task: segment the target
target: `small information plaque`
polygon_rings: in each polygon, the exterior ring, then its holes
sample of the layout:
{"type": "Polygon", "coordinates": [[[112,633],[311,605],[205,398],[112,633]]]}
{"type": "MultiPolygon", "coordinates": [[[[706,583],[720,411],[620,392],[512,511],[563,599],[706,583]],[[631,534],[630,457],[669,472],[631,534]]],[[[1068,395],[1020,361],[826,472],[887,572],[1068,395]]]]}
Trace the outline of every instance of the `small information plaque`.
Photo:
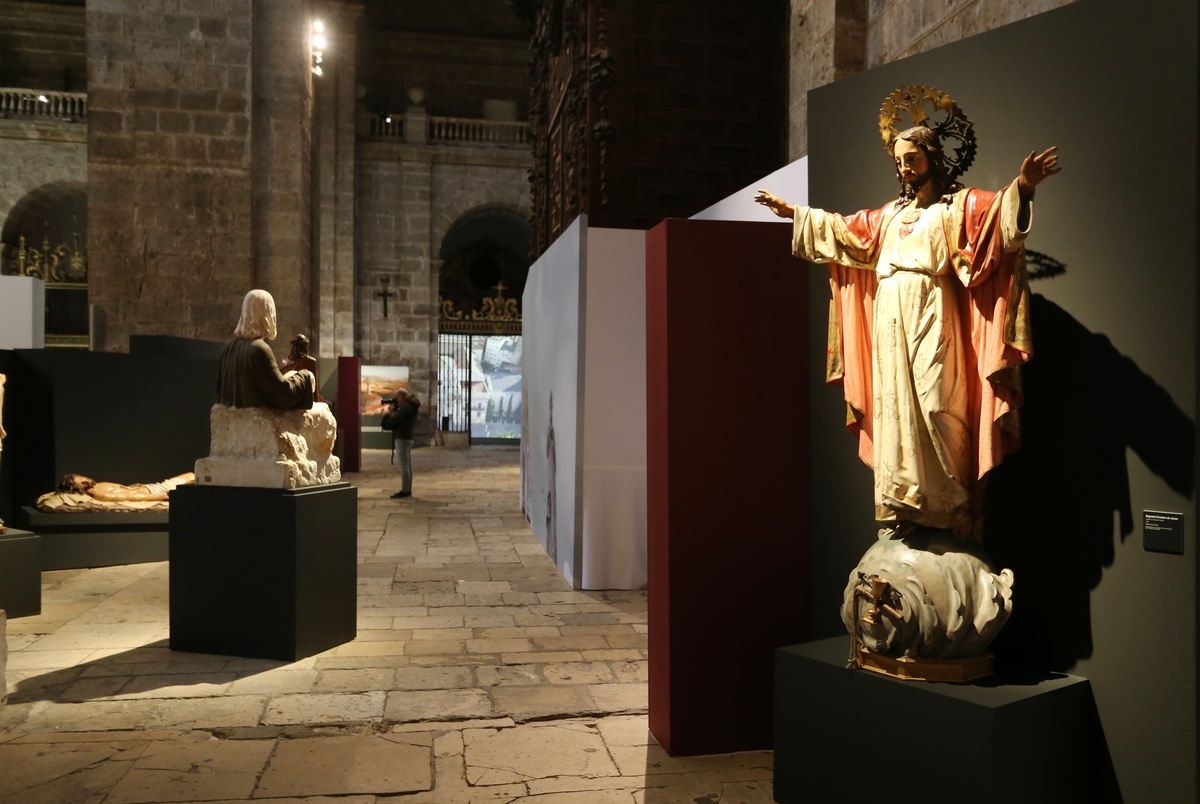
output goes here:
{"type": "Polygon", "coordinates": [[[1184,551],[1184,515],[1179,513],[1143,510],[1143,526],[1144,550],[1168,553],[1183,555],[1184,551]]]}

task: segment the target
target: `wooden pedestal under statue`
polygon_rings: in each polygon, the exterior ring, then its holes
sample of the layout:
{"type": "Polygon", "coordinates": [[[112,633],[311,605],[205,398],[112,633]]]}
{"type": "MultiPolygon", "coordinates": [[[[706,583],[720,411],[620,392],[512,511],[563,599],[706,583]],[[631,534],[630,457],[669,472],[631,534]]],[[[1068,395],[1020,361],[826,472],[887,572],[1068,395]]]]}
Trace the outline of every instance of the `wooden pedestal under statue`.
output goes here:
{"type": "Polygon", "coordinates": [[[275,489],[201,485],[180,487],[170,494],[170,647],[174,650],[292,661],[310,656],[356,638],[357,552],[357,491],[349,482],[290,489],[275,489]]]}

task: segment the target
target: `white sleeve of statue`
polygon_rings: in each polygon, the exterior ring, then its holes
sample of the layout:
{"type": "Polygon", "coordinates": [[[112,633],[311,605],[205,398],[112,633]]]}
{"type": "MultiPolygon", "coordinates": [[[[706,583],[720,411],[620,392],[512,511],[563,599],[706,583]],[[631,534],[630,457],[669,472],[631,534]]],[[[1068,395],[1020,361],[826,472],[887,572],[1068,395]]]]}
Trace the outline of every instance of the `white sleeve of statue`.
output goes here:
{"type": "Polygon", "coordinates": [[[1017,180],[1014,180],[1004,191],[1000,212],[1000,223],[1002,239],[1002,248],[1005,253],[1012,253],[1022,248],[1032,226],[1033,214],[1033,199],[1029,200],[1029,219],[1024,230],[1019,227],[1020,197],[1017,180]]]}
{"type": "Polygon", "coordinates": [[[793,255],[814,263],[826,263],[833,262],[858,268],[874,270],[873,264],[863,262],[852,255],[852,250],[862,255],[864,248],[848,230],[840,217],[820,209],[803,206],[795,207],[793,234],[793,255]]]}

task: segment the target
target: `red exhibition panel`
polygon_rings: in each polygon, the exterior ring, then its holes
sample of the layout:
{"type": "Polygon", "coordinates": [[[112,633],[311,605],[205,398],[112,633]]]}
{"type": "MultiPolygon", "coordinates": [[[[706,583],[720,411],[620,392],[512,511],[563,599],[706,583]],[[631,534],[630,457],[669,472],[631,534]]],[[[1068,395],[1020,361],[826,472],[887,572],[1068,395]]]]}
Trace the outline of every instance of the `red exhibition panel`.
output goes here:
{"type": "Polygon", "coordinates": [[[649,718],[651,731],[669,754],[677,756],[771,748],[774,671],[775,649],[806,640],[808,632],[808,486],[807,271],[813,269],[790,255],[790,224],[668,219],[647,233],[647,336],[649,608],[649,718]]]}
{"type": "Polygon", "coordinates": [[[336,416],[342,441],[342,464],[341,468],[343,472],[358,472],[361,467],[361,445],[362,441],[361,422],[361,358],[353,356],[338,358],[337,408],[336,416]]]}

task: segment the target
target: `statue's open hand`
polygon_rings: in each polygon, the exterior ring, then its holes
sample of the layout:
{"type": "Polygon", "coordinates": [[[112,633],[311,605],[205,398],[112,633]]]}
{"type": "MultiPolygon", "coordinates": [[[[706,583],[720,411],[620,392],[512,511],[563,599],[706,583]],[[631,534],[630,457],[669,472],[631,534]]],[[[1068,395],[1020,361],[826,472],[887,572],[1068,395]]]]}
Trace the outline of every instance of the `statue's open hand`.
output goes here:
{"type": "Polygon", "coordinates": [[[765,206],[778,216],[786,218],[792,218],[795,213],[794,207],[790,204],[764,189],[759,189],[754,199],[755,202],[765,206]]]}
{"type": "Polygon", "coordinates": [[[1062,171],[1058,166],[1057,147],[1052,147],[1039,154],[1032,152],[1024,159],[1020,169],[1019,178],[1022,190],[1031,191],[1047,178],[1062,171]]]}

